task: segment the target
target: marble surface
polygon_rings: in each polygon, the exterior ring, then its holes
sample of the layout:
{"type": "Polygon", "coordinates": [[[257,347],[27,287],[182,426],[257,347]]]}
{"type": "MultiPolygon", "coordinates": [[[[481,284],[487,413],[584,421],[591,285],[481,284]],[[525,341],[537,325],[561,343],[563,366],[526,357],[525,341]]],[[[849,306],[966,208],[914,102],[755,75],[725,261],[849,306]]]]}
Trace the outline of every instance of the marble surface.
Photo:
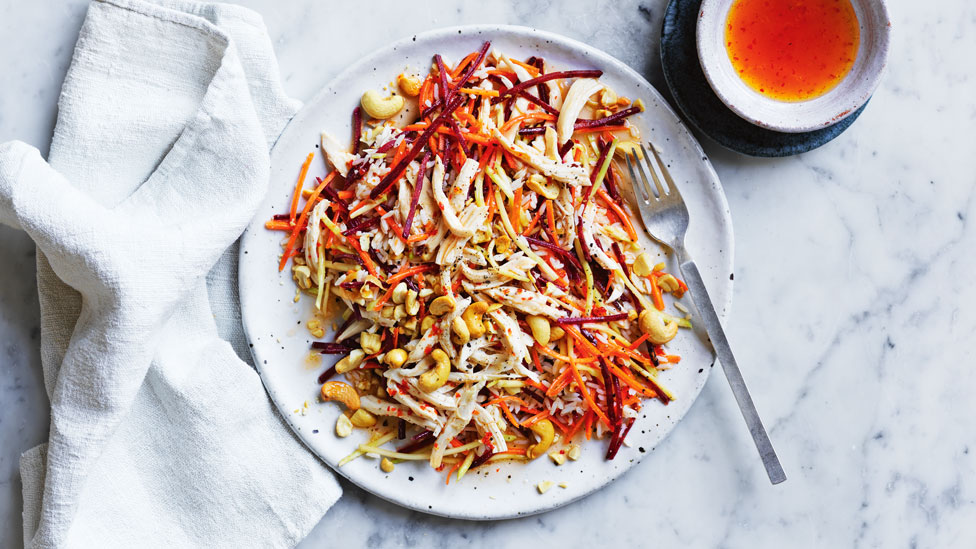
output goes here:
{"type": "MultiPolygon", "coordinates": [[[[736,233],[735,294],[728,334],[790,479],[781,486],[770,487],[723,377],[717,372],[683,423],[642,464],[608,488],[568,507],[535,517],[492,523],[457,522],[408,512],[345,484],[345,495],[300,546],[387,547],[469,546],[474,547],[578,546],[796,547],[962,547],[976,544],[976,402],[971,395],[976,379],[976,354],[968,344],[976,334],[976,256],[976,135],[976,59],[976,4],[962,0],[888,2],[894,29],[889,69],[866,112],[845,134],[818,150],[786,159],[751,159],[728,152],[701,138],[728,193],[736,233]]],[[[658,46],[664,0],[430,3],[246,1],[263,15],[274,38],[287,91],[305,100],[344,66],[393,37],[461,23],[516,23],[562,33],[610,52],[663,88],[658,46]]],[[[24,234],[0,227],[0,547],[21,546],[19,454],[47,438],[47,404],[40,373],[33,247],[24,234]]],[[[86,7],[86,0],[40,0],[0,5],[0,142],[18,137],[46,151],[56,114],[57,96],[86,7]]]]}

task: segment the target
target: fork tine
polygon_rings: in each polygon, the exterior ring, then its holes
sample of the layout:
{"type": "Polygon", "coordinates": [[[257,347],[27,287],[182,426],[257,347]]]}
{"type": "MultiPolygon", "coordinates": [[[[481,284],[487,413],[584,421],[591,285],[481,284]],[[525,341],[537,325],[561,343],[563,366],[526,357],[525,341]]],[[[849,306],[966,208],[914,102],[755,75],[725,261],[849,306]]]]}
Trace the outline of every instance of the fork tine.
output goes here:
{"type": "MultiPolygon", "coordinates": [[[[660,197],[666,196],[667,194],[664,184],[658,174],[659,164],[657,161],[652,161],[643,144],[640,144],[640,148],[643,154],[645,161],[652,176],[660,197]]],[[[649,144],[650,148],[654,149],[653,145],[649,144]]]]}
{"type": "MultiPolygon", "coordinates": [[[[658,195],[655,194],[647,175],[647,171],[635,152],[634,157],[634,163],[641,176],[641,180],[646,190],[648,197],[648,202],[656,199],[658,195]]],[[[628,154],[628,163],[631,161],[628,154]]]]}
{"type": "MultiPolygon", "coordinates": [[[[638,196],[644,203],[650,203],[650,197],[647,192],[645,185],[636,184],[638,185],[634,185],[635,189],[639,191],[638,196]]],[[[624,154],[625,158],[631,177],[631,181],[635,182],[640,181],[636,174],[629,154],[624,154]]]]}
{"type": "Polygon", "coordinates": [[[668,187],[669,194],[673,194],[679,198],[681,198],[680,192],[672,177],[667,169],[665,164],[656,149],[651,144],[651,149],[656,161],[656,163],[661,172],[668,187]]]}

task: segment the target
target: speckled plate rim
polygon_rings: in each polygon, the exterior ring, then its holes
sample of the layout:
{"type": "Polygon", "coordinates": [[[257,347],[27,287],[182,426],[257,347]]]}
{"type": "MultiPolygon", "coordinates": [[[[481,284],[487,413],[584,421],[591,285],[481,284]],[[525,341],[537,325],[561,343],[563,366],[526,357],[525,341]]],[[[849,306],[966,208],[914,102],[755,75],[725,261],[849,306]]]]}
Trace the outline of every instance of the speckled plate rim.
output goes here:
{"type": "MultiPolygon", "coordinates": [[[[720,181],[696,140],[660,95],[640,74],[611,56],[573,39],[525,27],[501,25],[477,25],[438,29],[399,40],[355,62],[323,88],[291,121],[272,150],[270,191],[241,240],[239,288],[244,329],[261,379],[285,421],[312,452],[351,482],[385,500],[417,511],[459,519],[492,520],[526,516],[563,506],[600,489],[629,470],[661,440],[688,411],[710,375],[714,360],[708,347],[688,330],[679,335],[674,348],[685,357],[680,366],[662,374],[664,381],[677,391],[678,400],[665,407],[653,402],[646,405],[628,438],[633,445],[622,448],[615,461],[604,461],[605,444],[585,445],[582,459],[557,468],[546,458],[527,464],[501,464],[487,472],[470,473],[463,482],[445,486],[443,475],[424,465],[401,464],[390,474],[379,472],[376,461],[362,458],[338,468],[336,462],[367,438],[360,432],[338,442],[333,430],[339,407],[318,404],[316,377],[328,364],[322,363],[313,369],[301,365],[308,353],[310,339],[302,324],[310,312],[309,299],[293,302],[295,291],[288,272],[278,274],[275,258],[280,252],[280,236],[264,229],[264,222],[274,213],[285,211],[301,161],[310,149],[317,154],[308,178],[326,173],[316,144],[322,128],[340,135],[351,127],[348,114],[364,89],[382,87],[407,65],[425,66],[435,51],[455,60],[489,38],[502,51],[522,50],[541,54],[561,68],[592,66],[604,70],[604,80],[622,95],[643,98],[648,107],[637,122],[643,136],[659,145],[692,211],[687,245],[696,257],[712,296],[723,318],[731,307],[733,251],[731,216],[720,181]],[[541,496],[533,488],[541,480],[567,481],[568,488],[554,488],[541,496]]],[[[661,254],[672,270],[677,267],[661,254]]],[[[644,245],[652,246],[645,234],[644,245]]]]}

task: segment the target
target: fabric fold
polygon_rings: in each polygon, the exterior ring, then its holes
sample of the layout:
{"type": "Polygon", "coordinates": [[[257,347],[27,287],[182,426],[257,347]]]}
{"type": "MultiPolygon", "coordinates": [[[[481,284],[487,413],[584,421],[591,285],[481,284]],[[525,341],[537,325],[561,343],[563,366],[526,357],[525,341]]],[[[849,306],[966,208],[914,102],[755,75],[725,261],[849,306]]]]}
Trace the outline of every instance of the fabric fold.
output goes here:
{"type": "Polygon", "coordinates": [[[298,442],[271,405],[256,373],[218,333],[241,334],[233,296],[237,294],[233,246],[267,189],[269,149],[300,104],[284,96],[272,48],[259,15],[239,7],[178,1],[151,4],[137,0],[104,0],[90,6],[59,101],[60,111],[47,165],[33,148],[17,143],[0,145],[0,222],[25,229],[38,245],[38,281],[42,318],[42,364],[52,407],[50,442],[22,455],[25,541],[32,547],[145,546],[290,546],[302,539],[341,492],[331,473],[298,442]]]}

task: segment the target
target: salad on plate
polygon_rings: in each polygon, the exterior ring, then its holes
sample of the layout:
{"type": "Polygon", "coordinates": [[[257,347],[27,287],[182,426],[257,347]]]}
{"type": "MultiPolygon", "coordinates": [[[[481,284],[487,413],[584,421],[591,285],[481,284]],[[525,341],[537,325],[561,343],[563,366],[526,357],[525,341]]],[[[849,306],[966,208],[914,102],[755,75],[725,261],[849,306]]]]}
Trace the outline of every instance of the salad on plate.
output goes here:
{"type": "Polygon", "coordinates": [[[279,270],[289,269],[297,286],[295,299],[314,300],[314,317],[306,320],[316,351],[339,359],[319,377],[322,400],[343,405],[335,433],[344,438],[355,428],[371,429],[371,440],[355,448],[339,465],[364,455],[381,456],[381,469],[390,473],[400,461],[423,461],[457,479],[490,461],[531,461],[546,455],[557,465],[578,457],[583,448],[602,440],[606,458],[613,460],[644,405],[665,405],[674,398],[658,375],[681,360],[665,348],[681,327],[690,328],[688,311],[678,301],[687,289],[639,239],[640,222],[626,201],[627,185],[613,162],[624,151],[640,155],[640,131],[628,121],[643,111],[642,101],[620,97],[600,80],[601,70],[556,70],[539,57],[518,60],[485,45],[453,64],[437,55],[423,73],[404,71],[384,91],[368,90],[352,114],[352,143],[324,131],[320,146],[332,171],[305,188],[311,153],[302,166],[289,212],[276,215],[265,227],[284,233],[279,270]],[[666,294],[677,312],[666,312],[666,294]],[[324,342],[330,322],[335,338],[324,342]]]}

